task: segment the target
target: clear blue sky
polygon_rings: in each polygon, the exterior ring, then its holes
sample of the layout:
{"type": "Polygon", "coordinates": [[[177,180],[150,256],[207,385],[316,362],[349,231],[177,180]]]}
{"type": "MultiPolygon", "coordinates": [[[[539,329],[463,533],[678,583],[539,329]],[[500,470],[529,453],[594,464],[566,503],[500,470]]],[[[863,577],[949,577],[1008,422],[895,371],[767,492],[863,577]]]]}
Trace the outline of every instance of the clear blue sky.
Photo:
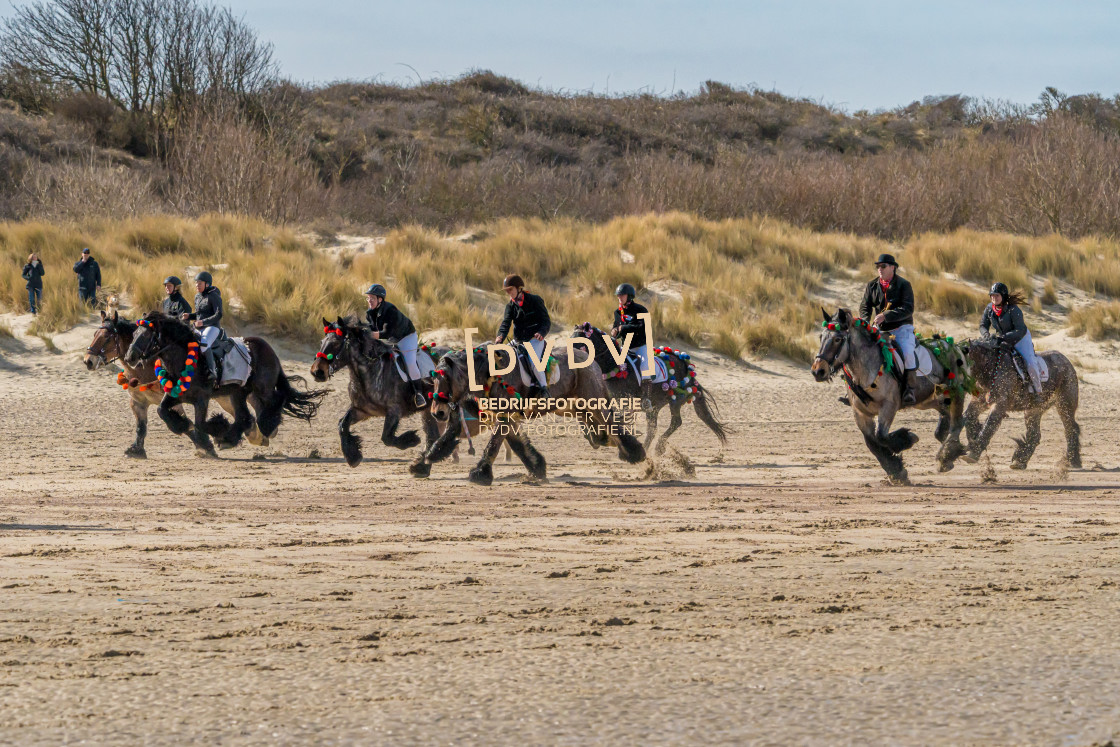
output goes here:
{"type": "Polygon", "coordinates": [[[609,92],[695,90],[708,78],[742,87],[749,84],[824,101],[848,110],[890,108],[929,95],[958,93],[1032,103],[1046,85],[1068,93],[1099,92],[1110,96],[1120,91],[1120,3],[1022,0],[917,2],[722,0],[671,2],[667,0],[483,0],[453,2],[449,0],[323,0],[227,0],[230,6],[273,43],[285,74],[300,81],[319,82],[341,79],[416,80],[410,66],[425,79],[456,76],[472,68],[487,68],[535,86],[556,90],[609,92]]]}

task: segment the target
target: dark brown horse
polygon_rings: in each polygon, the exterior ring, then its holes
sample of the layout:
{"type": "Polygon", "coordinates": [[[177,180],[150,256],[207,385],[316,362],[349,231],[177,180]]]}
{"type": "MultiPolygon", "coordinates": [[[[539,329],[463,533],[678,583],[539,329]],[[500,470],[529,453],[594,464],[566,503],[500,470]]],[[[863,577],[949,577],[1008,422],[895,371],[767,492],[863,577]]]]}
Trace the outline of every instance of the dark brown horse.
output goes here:
{"type": "MultiPolygon", "coordinates": [[[[111,309],[110,313],[101,312],[102,323],[86,351],[84,362],[88,370],[96,370],[116,360],[125,370],[121,376],[128,387],[130,407],[136,421],[135,442],[125,450],[125,455],[135,458],[146,458],[145,441],[147,432],[148,410],[153,405],[158,406],[164,395],[158,388],[153,365],[149,362],[133,367],[124,361],[128,348],[131,344],[137,327],[134,321],[120,318],[117,310],[111,309]]],[[[206,422],[210,436],[220,436],[228,427],[228,422],[219,415],[206,422]]],[[[269,440],[262,435],[255,422],[246,435],[251,444],[268,447],[269,440]]],[[[231,416],[235,413],[228,397],[220,396],[213,399],[231,416]]],[[[248,400],[256,412],[260,413],[261,405],[254,395],[248,400]]],[[[181,404],[173,408],[182,413],[181,404]]]]}
{"type": "Polygon", "coordinates": [[[1080,428],[1075,418],[1079,402],[1079,385],[1076,371],[1067,357],[1055,350],[1037,353],[1049,367],[1049,380],[1044,383],[1041,397],[1031,397],[1015,366],[1012,350],[991,340],[982,340],[968,344],[967,351],[980,393],[973,398],[965,413],[965,426],[969,444],[968,454],[962,458],[972,463],[978,460],[1009,412],[1025,412],[1026,432],[1024,439],[1015,439],[1017,446],[1010,465],[1014,469],[1025,469],[1041,439],[1041,419],[1044,411],[1055,407],[1064,427],[1067,444],[1065,458],[1070,467],[1081,468],[1080,428]],[[980,415],[990,407],[992,411],[981,428],[980,415]]]}
{"type": "MultiPolygon", "coordinates": [[[[658,414],[664,407],[669,406],[671,419],[668,429],[657,439],[656,454],[663,453],[667,440],[683,423],[681,412],[687,401],[684,396],[675,396],[673,391],[656,384],[652,388],[650,397],[652,409],[646,412],[647,431],[643,445],[647,452],[657,432],[658,414]]],[[[712,395],[696,381],[693,375],[687,385],[696,389],[691,399],[697,416],[716,436],[722,448],[727,442],[727,427],[718,419],[718,408],[712,395]]],[[[575,326],[573,337],[588,339],[594,348],[596,360],[604,370],[615,365],[607,347],[603,332],[589,323],[575,326]]],[[[632,377],[625,362],[620,377],[604,374],[607,387],[613,398],[637,398],[641,396],[641,387],[637,378],[632,377]]],[[[689,364],[676,353],[666,353],[671,368],[683,379],[688,376],[689,364]]]]}
{"type": "MultiPolygon", "coordinates": [[[[234,419],[217,439],[219,448],[233,448],[254,424],[254,418],[247,405],[250,397],[255,396],[262,406],[255,423],[264,436],[271,438],[278,429],[284,413],[309,422],[314,417],[325,394],[326,390],[298,391],[291,384],[304,381],[299,377],[285,375],[280,360],[271,346],[260,337],[249,337],[245,339],[252,358],[252,372],[244,384],[215,385],[212,375],[196,371],[189,384],[177,397],[168,391],[161,397],[158,413],[174,434],[190,436],[201,456],[216,456],[207,428],[207,411],[211,398],[227,397],[233,409],[234,419]],[[194,406],[194,424],[174,408],[180,402],[194,406]]],[[[134,367],[160,359],[171,377],[178,382],[182,378],[190,344],[197,342],[194,332],[187,324],[158,312],[151,312],[145,316],[125,356],[125,363],[134,367]]]]}

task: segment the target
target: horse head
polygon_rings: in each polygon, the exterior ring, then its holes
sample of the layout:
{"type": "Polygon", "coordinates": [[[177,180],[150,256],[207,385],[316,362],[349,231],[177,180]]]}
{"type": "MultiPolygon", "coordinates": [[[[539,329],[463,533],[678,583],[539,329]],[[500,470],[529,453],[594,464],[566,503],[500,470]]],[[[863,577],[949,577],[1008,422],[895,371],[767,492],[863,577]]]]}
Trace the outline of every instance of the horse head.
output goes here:
{"type": "Polygon", "coordinates": [[[325,382],[343,366],[348,365],[352,344],[352,339],[355,329],[353,321],[344,319],[340,316],[334,324],[323,317],[323,330],[324,336],[310,371],[313,378],[318,382],[325,382]]]}
{"type": "Polygon", "coordinates": [[[112,309],[110,314],[101,311],[102,322],[86,351],[83,361],[88,370],[95,370],[113,360],[122,358],[132,341],[134,328],[133,323],[126,319],[121,320],[116,309],[112,309]]]}
{"type": "Polygon", "coordinates": [[[446,422],[450,416],[452,404],[466,394],[466,351],[459,352],[448,352],[439,359],[432,381],[431,413],[437,421],[446,422]]]}
{"type": "Polygon", "coordinates": [[[823,319],[819,350],[811,366],[811,373],[817,382],[827,382],[847,360],[850,355],[850,338],[853,316],[849,309],[840,308],[834,317],[821,307],[823,319]]]}

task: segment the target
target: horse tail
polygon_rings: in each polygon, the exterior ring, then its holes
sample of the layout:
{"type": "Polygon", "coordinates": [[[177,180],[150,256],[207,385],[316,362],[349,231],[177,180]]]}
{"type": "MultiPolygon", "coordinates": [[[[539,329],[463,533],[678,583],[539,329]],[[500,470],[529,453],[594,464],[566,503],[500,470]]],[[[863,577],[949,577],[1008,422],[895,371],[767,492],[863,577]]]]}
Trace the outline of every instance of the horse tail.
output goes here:
{"type": "Polygon", "coordinates": [[[694,408],[700,420],[708,426],[717,437],[722,445],[726,445],[730,428],[719,419],[720,415],[717,402],[710,392],[697,384],[696,387],[700,394],[693,399],[694,408]]]}
{"type": "Polygon", "coordinates": [[[305,385],[305,380],[300,376],[288,376],[282,373],[277,380],[277,391],[282,397],[282,408],[283,412],[293,417],[309,422],[315,417],[322,402],[329,391],[325,389],[302,391],[297,390],[292,384],[297,382],[305,385]]]}

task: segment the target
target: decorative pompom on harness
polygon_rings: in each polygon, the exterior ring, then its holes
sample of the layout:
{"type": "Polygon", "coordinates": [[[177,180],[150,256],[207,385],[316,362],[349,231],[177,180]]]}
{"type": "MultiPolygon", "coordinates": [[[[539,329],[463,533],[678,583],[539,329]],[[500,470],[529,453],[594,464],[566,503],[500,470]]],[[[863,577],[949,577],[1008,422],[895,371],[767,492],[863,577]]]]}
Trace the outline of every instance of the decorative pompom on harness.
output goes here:
{"type": "Polygon", "coordinates": [[[155,360],[155,372],[160,389],[171,397],[179,398],[182,393],[187,391],[191,388],[195,374],[195,367],[199,351],[199,343],[191,341],[187,346],[187,355],[181,375],[176,380],[164,367],[160,358],[155,360]]]}
{"type": "MultiPolygon", "coordinates": [[[[861,318],[857,318],[853,320],[852,326],[866,329],[871,339],[879,345],[881,354],[881,365],[875,376],[876,380],[885,373],[890,374],[895,374],[894,357],[894,349],[890,343],[889,338],[882,334],[878,328],[861,318]]],[[[829,331],[844,331],[834,322],[823,322],[822,327],[829,331]]],[[[847,380],[854,380],[845,363],[842,367],[847,380]]]]}
{"type": "Polygon", "coordinates": [[[955,344],[954,339],[941,333],[934,333],[929,340],[923,339],[921,333],[916,333],[915,337],[918,343],[924,346],[946,371],[946,381],[938,385],[938,391],[949,394],[955,400],[969,394],[976,395],[979,390],[975,379],[971,374],[967,358],[959,346],[955,344]]]}
{"type": "Polygon", "coordinates": [[[695,366],[690,362],[691,354],[666,346],[654,349],[655,355],[665,363],[670,380],[661,384],[663,391],[669,392],[669,399],[675,402],[678,398],[683,397],[686,404],[691,403],[700,391],[699,385],[696,379],[695,366]],[[676,378],[678,366],[681,368],[680,379],[676,378]]]}

